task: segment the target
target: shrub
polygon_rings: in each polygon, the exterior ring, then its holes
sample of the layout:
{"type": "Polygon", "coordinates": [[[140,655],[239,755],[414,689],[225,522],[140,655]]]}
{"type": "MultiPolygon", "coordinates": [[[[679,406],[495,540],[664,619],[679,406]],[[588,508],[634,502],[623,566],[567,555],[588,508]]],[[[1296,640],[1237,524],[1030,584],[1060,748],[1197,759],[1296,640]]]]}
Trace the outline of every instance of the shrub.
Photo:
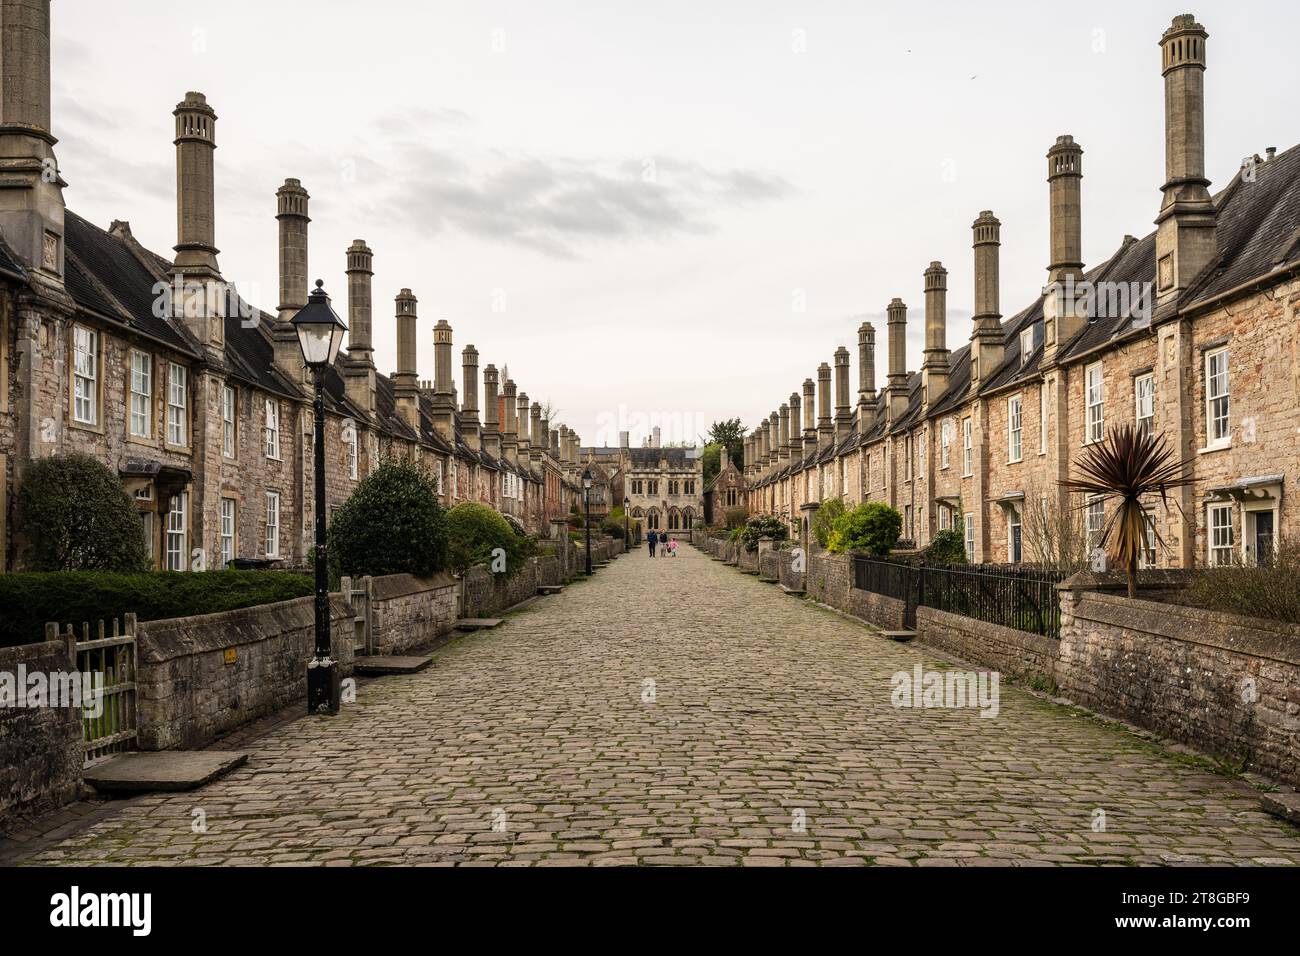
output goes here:
{"type": "Polygon", "coordinates": [[[946,529],[936,533],[925,551],[926,560],[933,563],[946,564],[955,564],[966,563],[966,553],[963,533],[953,529],[946,529]]]}
{"type": "Polygon", "coordinates": [[[897,510],[881,502],[867,502],[844,514],[836,522],[828,547],[832,552],[860,551],[881,557],[886,556],[898,541],[902,526],[902,514],[897,510]]]}
{"type": "Polygon", "coordinates": [[[626,536],[627,527],[625,523],[625,513],[621,507],[616,507],[600,522],[600,531],[606,535],[621,540],[626,536]]]}
{"type": "Polygon", "coordinates": [[[435,480],[423,467],[407,461],[388,460],[362,481],[330,522],[327,538],[328,552],[333,573],[358,576],[406,573],[426,577],[447,567],[447,524],[444,510],[437,501],[435,480]]]}
{"type": "Polygon", "coordinates": [[[19,495],[24,530],[30,545],[28,563],[33,571],[83,571],[144,572],[148,566],[141,521],[136,507],[113,471],[95,459],[80,453],[34,460],[28,466],[19,495]]]}
{"type": "Polygon", "coordinates": [[[779,542],[788,538],[789,530],[784,521],[774,516],[755,516],[749,520],[741,531],[740,538],[748,552],[753,552],[757,550],[760,537],[770,537],[779,542]]]}
{"type": "Polygon", "coordinates": [[[535,543],[529,538],[518,534],[499,512],[483,504],[464,502],[447,511],[448,545],[448,562],[451,569],[461,574],[474,565],[492,565],[499,549],[505,553],[505,576],[512,576],[535,551],[535,543]]]}
{"type": "Polygon", "coordinates": [[[143,621],[205,614],[278,602],[314,594],[314,581],[308,576],[286,572],[225,570],[202,572],[153,572],[137,573],[79,572],[0,574],[0,647],[42,641],[46,621],[74,625],[79,635],[82,622],[93,624],[134,613],[143,621]]]}
{"type": "Polygon", "coordinates": [[[724,519],[726,529],[731,530],[739,528],[743,528],[748,518],[748,514],[746,509],[742,507],[738,507],[727,510],[724,519]]]}
{"type": "Polygon", "coordinates": [[[819,545],[823,548],[827,547],[834,529],[835,523],[847,510],[842,499],[835,497],[821,502],[811,525],[812,534],[819,545]]]}
{"type": "Polygon", "coordinates": [[[1271,559],[1256,565],[1241,563],[1207,569],[1196,576],[1181,598],[1189,604],[1208,609],[1292,623],[1300,621],[1300,539],[1282,539],[1271,559]]]}

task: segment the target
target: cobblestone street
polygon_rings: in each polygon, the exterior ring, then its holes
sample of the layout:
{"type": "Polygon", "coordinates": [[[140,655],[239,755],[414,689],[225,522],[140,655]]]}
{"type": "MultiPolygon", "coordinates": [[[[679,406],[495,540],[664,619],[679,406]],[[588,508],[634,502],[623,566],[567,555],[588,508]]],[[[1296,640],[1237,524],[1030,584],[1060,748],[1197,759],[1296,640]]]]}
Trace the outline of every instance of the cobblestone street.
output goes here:
{"type": "Polygon", "coordinates": [[[1300,863],[1300,834],[1261,812],[1249,785],[1213,774],[1197,762],[1172,757],[1118,728],[1003,685],[998,716],[983,719],[975,709],[910,709],[891,706],[891,675],[939,662],[683,547],[678,558],[649,560],[643,551],[622,557],[587,581],[535,603],[495,630],[465,637],[437,651],[434,666],[419,674],[367,682],[338,718],[296,720],[251,743],[248,765],[195,793],[138,797],[30,861],[123,864],[542,864],[907,865],[1300,863]]]}

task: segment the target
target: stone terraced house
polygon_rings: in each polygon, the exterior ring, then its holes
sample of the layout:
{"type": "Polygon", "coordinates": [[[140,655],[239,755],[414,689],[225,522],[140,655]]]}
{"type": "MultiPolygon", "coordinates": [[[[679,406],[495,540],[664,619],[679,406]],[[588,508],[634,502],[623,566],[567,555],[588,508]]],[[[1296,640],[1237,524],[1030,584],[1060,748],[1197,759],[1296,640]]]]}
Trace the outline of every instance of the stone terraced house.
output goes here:
{"type": "MultiPolygon", "coordinates": [[[[311,391],[290,319],[307,301],[308,195],[300,182],[289,178],[278,192],[280,302],[275,316],[249,306],[222,277],[215,242],[216,113],[201,93],[188,93],[175,109],[179,238],[172,259],[141,247],[124,221],[104,230],[66,209],[50,118],[50,0],[5,0],[0,17],[0,372],[0,571],[23,568],[24,540],[16,500],[26,462],[60,453],[87,452],[116,470],[137,505],[154,566],[165,569],[218,568],[237,558],[304,566],[311,546],[313,496],[311,391]]],[[[464,399],[458,404],[452,377],[452,328],[443,320],[434,327],[436,379],[421,383],[416,377],[417,299],[408,289],[396,296],[397,369],[390,377],[377,372],[371,346],[372,250],[359,239],[346,250],[348,349],[327,374],[327,503],[332,512],[386,456],[418,459],[439,478],[444,505],[477,500],[515,517],[529,532],[546,534],[578,493],[577,436],[551,430],[541,407],[489,364],[482,372],[483,417],[480,421],[478,353],[471,344],[463,350],[464,399]]]]}
{"type": "Polygon", "coordinates": [[[1001,222],[986,210],[974,221],[975,307],[969,342],[950,354],[946,347],[947,271],[936,261],[924,270],[925,350],[920,371],[908,371],[905,356],[906,305],[896,298],[887,306],[888,382],[875,388],[875,328],[865,323],[859,329],[859,384],[856,408],[850,406],[848,349],[834,354],[834,408],[831,365],[826,364],[747,438],[745,472],[751,511],[784,516],[796,532],[815,503],[831,497],[889,502],[904,514],[903,537],[921,547],[943,528],[962,532],[970,559],[982,562],[1035,561],[1039,556],[1025,534],[1029,508],[1049,515],[1081,512],[1092,544],[1107,518],[1105,501],[1083,501],[1059,488],[1083,449],[1123,422],[1160,432],[1191,466],[1195,485],[1174,493],[1172,504],[1151,503],[1151,520],[1165,546],[1151,537],[1144,564],[1183,568],[1262,556],[1300,532],[1300,147],[1249,158],[1226,187],[1211,196],[1204,166],[1204,82],[1207,32],[1191,15],[1177,16],[1160,41],[1165,96],[1166,176],[1154,232],[1141,239],[1126,235],[1108,260],[1086,270],[1081,257],[1082,146],[1062,135],[1047,153],[1051,221],[1048,287],[1007,319],[1001,313],[998,267],[1001,222]]]}

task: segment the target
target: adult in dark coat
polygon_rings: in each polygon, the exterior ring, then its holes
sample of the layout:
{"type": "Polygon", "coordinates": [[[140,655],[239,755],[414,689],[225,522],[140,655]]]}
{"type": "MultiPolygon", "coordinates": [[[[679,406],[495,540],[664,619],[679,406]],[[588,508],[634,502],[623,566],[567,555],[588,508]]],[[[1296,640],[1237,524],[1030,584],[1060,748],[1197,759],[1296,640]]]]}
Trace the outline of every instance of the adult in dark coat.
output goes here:
{"type": "Polygon", "coordinates": [[[650,557],[654,557],[656,552],[656,548],[659,538],[657,531],[651,530],[647,536],[650,557]]]}

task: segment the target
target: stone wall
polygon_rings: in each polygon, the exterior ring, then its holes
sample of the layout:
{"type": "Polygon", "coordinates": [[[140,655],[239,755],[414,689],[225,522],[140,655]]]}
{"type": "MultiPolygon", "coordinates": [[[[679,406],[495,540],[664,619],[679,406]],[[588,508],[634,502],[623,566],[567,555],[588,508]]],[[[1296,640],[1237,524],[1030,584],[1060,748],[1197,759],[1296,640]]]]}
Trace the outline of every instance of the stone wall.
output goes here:
{"type": "Polygon", "coordinates": [[[903,601],[869,591],[862,590],[849,586],[848,591],[848,605],[842,609],[884,630],[901,630],[906,628],[906,608],[903,601]]]}
{"type": "MultiPolygon", "coordinates": [[[[143,750],[198,748],[246,723],[273,713],[294,702],[306,702],[306,666],[314,652],[314,596],[284,602],[206,615],[139,623],[137,641],[139,748],[143,750]]],[[[341,595],[331,595],[332,656],[339,662],[344,677],[352,673],[355,613],[341,595]]]]}
{"type": "MultiPolygon", "coordinates": [[[[1054,684],[1059,643],[1051,638],[980,621],[975,619],[923,606],[916,610],[916,628],[918,640],[930,647],[948,652],[961,659],[993,668],[1019,681],[1054,684]]],[[[902,602],[893,601],[897,605],[901,623],[902,602]]],[[[871,595],[883,601],[892,601],[877,595],[871,595]]]]}
{"type": "Polygon", "coordinates": [[[790,549],[777,552],[779,558],[778,575],[778,583],[794,591],[801,591],[805,589],[804,571],[795,571],[795,554],[790,549]]]}
{"type": "MultiPolygon", "coordinates": [[[[76,799],[80,789],[83,755],[80,713],[79,708],[0,706],[0,832],[17,816],[51,809],[76,799]]],[[[40,672],[47,675],[59,672],[69,673],[76,670],[75,659],[67,643],[58,640],[0,649],[0,673],[12,674],[16,683],[20,664],[27,673],[40,672]]]]}
{"type": "Polygon", "coordinates": [[[844,554],[832,554],[812,545],[806,557],[808,570],[806,592],[813,599],[849,613],[853,613],[850,598],[852,575],[851,556],[844,554]]]}
{"type": "Polygon", "coordinates": [[[369,590],[371,622],[371,652],[378,655],[399,655],[430,642],[453,629],[456,616],[456,582],[449,574],[437,574],[424,580],[408,574],[398,574],[361,580],[359,588],[369,590]]]}
{"type": "Polygon", "coordinates": [[[1063,695],[1098,712],[1119,718],[1236,763],[1240,763],[1293,784],[1300,782],[1300,626],[1108,594],[1076,590],[1062,585],[1062,633],[1055,677],[1063,695]]]}

